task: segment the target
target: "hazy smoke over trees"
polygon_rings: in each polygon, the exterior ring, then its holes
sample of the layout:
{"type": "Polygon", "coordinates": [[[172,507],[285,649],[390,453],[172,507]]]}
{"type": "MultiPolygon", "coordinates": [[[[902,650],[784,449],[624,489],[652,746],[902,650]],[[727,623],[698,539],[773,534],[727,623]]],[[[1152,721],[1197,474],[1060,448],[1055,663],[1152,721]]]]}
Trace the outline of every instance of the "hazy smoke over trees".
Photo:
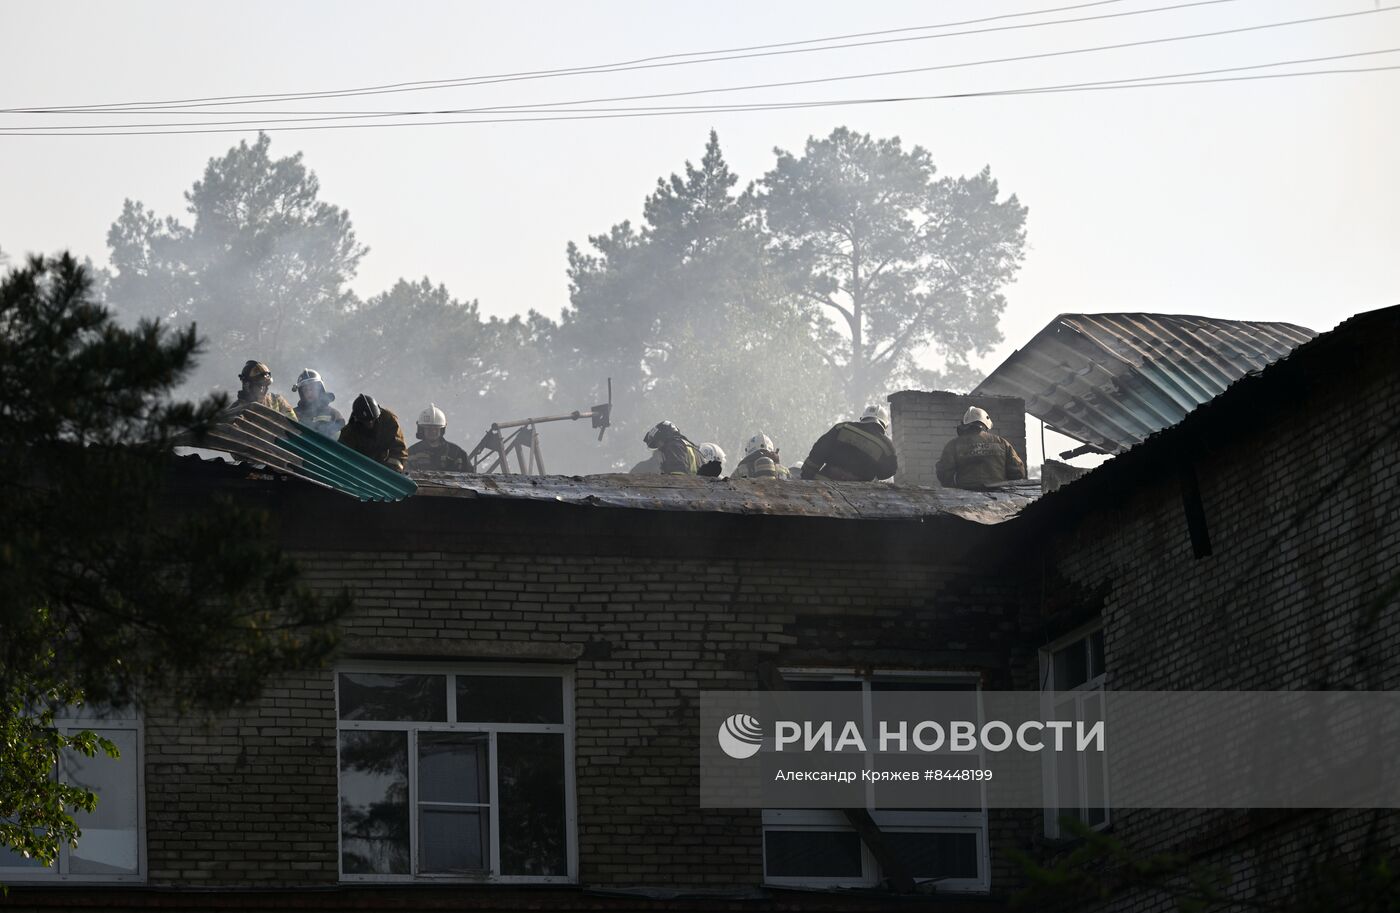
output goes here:
{"type": "Polygon", "coordinates": [[[584,423],[546,426],[542,432],[549,470],[576,473],[624,469],[647,455],[639,438],[656,420],[671,419],[695,441],[714,441],[728,451],[732,468],[749,436],[761,430],[777,440],[787,461],[802,459],[814,438],[838,418],[907,384],[964,387],[977,379],[967,360],[1000,341],[1001,287],[1013,280],[1023,252],[1025,210],[1013,195],[1002,201],[988,170],[969,178],[937,177],[929,152],[842,129],[808,142],[801,158],[778,150],[776,166],[756,184],[743,185],[727,164],[713,130],[699,163],[658,181],[636,226],[626,221],[567,249],[569,296],[557,322],[536,312],[506,320],[482,318],[477,305],[428,280],[403,281],[363,302],[348,288],[363,254],[346,211],[319,199],[319,183],[298,155],[274,160],[266,134],[211,161],[186,196],[193,223],[187,226],[128,199],[107,237],[112,254],[106,292],[121,313],[196,322],[209,347],[193,385],[231,387],[240,365],[250,357],[270,363],[281,391],[307,366],[321,371],[344,409],[358,392],[368,392],[399,414],[411,436],[413,419],[431,400],[448,412],[451,438],[470,449],[491,422],[584,409],[606,397],[605,379],[613,378],[615,425],[601,445],[584,423]],[[923,370],[918,359],[932,352],[943,358],[942,371],[923,370]]]}

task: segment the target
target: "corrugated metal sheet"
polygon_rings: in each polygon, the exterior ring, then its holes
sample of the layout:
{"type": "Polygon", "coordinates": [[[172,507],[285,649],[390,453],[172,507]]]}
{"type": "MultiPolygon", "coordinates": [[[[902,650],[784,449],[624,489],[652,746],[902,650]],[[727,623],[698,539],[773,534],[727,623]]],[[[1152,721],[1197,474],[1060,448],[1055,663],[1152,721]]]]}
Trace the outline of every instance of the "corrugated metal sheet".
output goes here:
{"type": "Polygon", "coordinates": [[[230,412],[225,420],[216,425],[203,438],[184,440],[184,444],[227,452],[241,460],[265,465],[292,475],[351,495],[365,501],[398,501],[415,493],[416,485],[412,480],[309,428],[259,404],[252,404],[230,412]]]}
{"type": "Polygon", "coordinates": [[[426,472],[414,473],[420,496],[491,498],[560,502],[593,507],[863,519],[916,519],[947,515],[989,525],[1009,519],[1039,495],[1039,481],[1015,483],[991,492],[897,486],[881,483],[712,479],[682,476],[612,474],[588,476],[537,476],[426,472]]]}
{"type": "Polygon", "coordinates": [[[1061,314],[987,377],[973,392],[1022,397],[1027,411],[1058,431],[1110,453],[1125,451],[1154,433],[1177,423],[1196,407],[1214,398],[1246,373],[1264,368],[1317,334],[1308,328],[1288,323],[1236,321],[1194,316],[1138,313],[1061,314]]]}

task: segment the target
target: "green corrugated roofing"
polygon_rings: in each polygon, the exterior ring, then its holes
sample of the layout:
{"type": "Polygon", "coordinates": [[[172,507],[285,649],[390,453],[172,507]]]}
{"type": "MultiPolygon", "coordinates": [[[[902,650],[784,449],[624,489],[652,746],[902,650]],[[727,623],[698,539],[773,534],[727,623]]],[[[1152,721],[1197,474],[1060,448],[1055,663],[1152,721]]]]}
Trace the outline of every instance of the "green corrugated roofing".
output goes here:
{"type": "Polygon", "coordinates": [[[261,463],[306,480],[346,493],[364,501],[399,501],[414,494],[417,488],[412,480],[309,428],[259,404],[251,404],[232,411],[202,439],[190,442],[202,447],[224,450],[241,459],[261,463]]]}

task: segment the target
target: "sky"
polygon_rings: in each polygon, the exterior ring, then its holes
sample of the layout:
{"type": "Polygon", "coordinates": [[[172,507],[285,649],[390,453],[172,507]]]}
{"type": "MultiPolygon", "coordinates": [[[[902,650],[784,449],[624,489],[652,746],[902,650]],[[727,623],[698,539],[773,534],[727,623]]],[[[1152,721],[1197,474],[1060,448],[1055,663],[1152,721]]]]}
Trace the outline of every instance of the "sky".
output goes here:
{"type": "MultiPolygon", "coordinates": [[[[726,158],[744,180],[758,180],[773,164],[775,147],[793,151],[840,125],[928,149],[942,174],[970,174],[984,167],[1029,209],[1027,254],[1001,321],[1004,342],[973,363],[988,371],[1060,312],[1144,311],[1298,323],[1322,331],[1355,313],[1400,302],[1400,70],[1175,86],[591,120],[410,126],[272,133],[275,156],[301,151],[321,182],[322,198],[348,210],[360,240],[370,246],[353,287],[366,297],[402,278],[427,277],[496,316],[537,310],[555,318],[567,303],[565,248],[639,213],[656,180],[700,158],[709,129],[717,129],[726,158]]],[[[806,102],[970,93],[1188,73],[1400,48],[1400,3],[1383,0],[1117,0],[927,0],[918,3],[756,2],[366,2],[362,0],[214,3],[0,0],[0,109],[320,91],[555,69],[898,29],[865,46],[334,99],[228,106],[226,116],[0,114],[0,127],[12,133],[55,125],[270,120],[267,111],[418,111],[564,102],[817,79],[816,84],[617,103],[625,105],[806,102]],[[943,29],[918,27],[1070,6],[1083,8],[943,29]],[[837,81],[831,77],[915,68],[925,72],[837,81]],[[1012,30],[1004,26],[1113,15],[1095,20],[1012,30]],[[1346,17],[1266,29],[1260,25],[1336,15],[1346,17]],[[1252,30],[1183,41],[1161,39],[1234,29],[1252,30]],[[1134,47],[1066,53],[1130,42],[1134,47]]],[[[129,136],[0,136],[0,249],[11,255],[67,249],[105,264],[107,229],[130,197],[165,215],[184,216],[183,195],[211,159],[257,130],[242,123],[227,133],[129,136]]],[[[1400,66],[1400,52],[1222,74],[1240,76],[1303,70],[1400,66]]]]}

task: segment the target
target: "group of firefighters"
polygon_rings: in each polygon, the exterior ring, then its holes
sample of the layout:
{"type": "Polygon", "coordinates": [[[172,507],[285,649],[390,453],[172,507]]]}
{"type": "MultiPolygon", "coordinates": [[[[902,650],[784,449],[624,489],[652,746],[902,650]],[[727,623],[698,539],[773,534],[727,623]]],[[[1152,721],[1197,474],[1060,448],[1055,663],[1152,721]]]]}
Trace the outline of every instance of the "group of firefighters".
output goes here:
{"type": "Polygon", "coordinates": [[[417,417],[417,443],[407,447],[398,417],[367,394],[361,394],[353,401],[349,421],[333,405],[335,394],[327,390],[319,373],[311,369],[302,370],[291,390],[299,395],[295,407],[281,394],[270,391],[274,376],[265,364],[249,360],[238,375],[241,385],[235,406],[256,402],[342,443],[374,461],[400,472],[410,470],[469,471],[468,453],[445,439],[446,415],[433,403],[417,417]]]}
{"type": "MultiPolygon", "coordinates": [[[[270,388],[274,379],[266,364],[249,360],[240,373],[241,386],[235,406],[256,402],[335,440],[393,470],[471,471],[468,453],[445,439],[446,415],[433,403],[417,417],[417,443],[407,447],[398,417],[365,393],[355,397],[348,420],[332,405],[336,396],[327,390],[318,371],[304,369],[291,389],[299,396],[296,406],[270,388]]],[[[762,431],[745,443],[744,454],[729,477],[842,481],[874,481],[892,478],[898,468],[894,445],[889,436],[889,415],[881,404],[867,406],[859,420],[839,422],[814,443],[806,459],[785,468],[777,444],[762,431]]],[[[1025,478],[1025,465],[1011,443],[991,432],[992,420],[982,408],[968,408],[954,438],[945,447],[935,469],[940,483],[949,487],[980,488],[1004,481],[1025,478]]],[[[717,477],[724,475],[725,451],[715,443],[694,444],[672,422],[662,421],[647,431],[642,441],[653,453],[630,471],[634,474],[666,474],[717,477]]]]}
{"type": "MultiPolygon", "coordinates": [[[[889,435],[889,416],[883,405],[869,405],[857,421],[839,422],[814,443],[806,459],[785,468],[777,445],[763,431],[751,436],[745,445],[744,455],[729,477],[734,478],[762,478],[843,481],[874,481],[892,478],[898,468],[894,445],[889,435]]],[[[945,486],[974,489],[1027,477],[1024,463],[1012,443],[991,432],[992,420],[985,410],[974,406],[967,410],[954,438],[946,444],[935,469],[940,483],[945,486]]],[[[672,423],[664,420],[651,428],[642,440],[654,452],[630,471],[634,474],[673,474],[718,477],[723,475],[726,455],[718,443],[693,443],[672,423]]]]}

